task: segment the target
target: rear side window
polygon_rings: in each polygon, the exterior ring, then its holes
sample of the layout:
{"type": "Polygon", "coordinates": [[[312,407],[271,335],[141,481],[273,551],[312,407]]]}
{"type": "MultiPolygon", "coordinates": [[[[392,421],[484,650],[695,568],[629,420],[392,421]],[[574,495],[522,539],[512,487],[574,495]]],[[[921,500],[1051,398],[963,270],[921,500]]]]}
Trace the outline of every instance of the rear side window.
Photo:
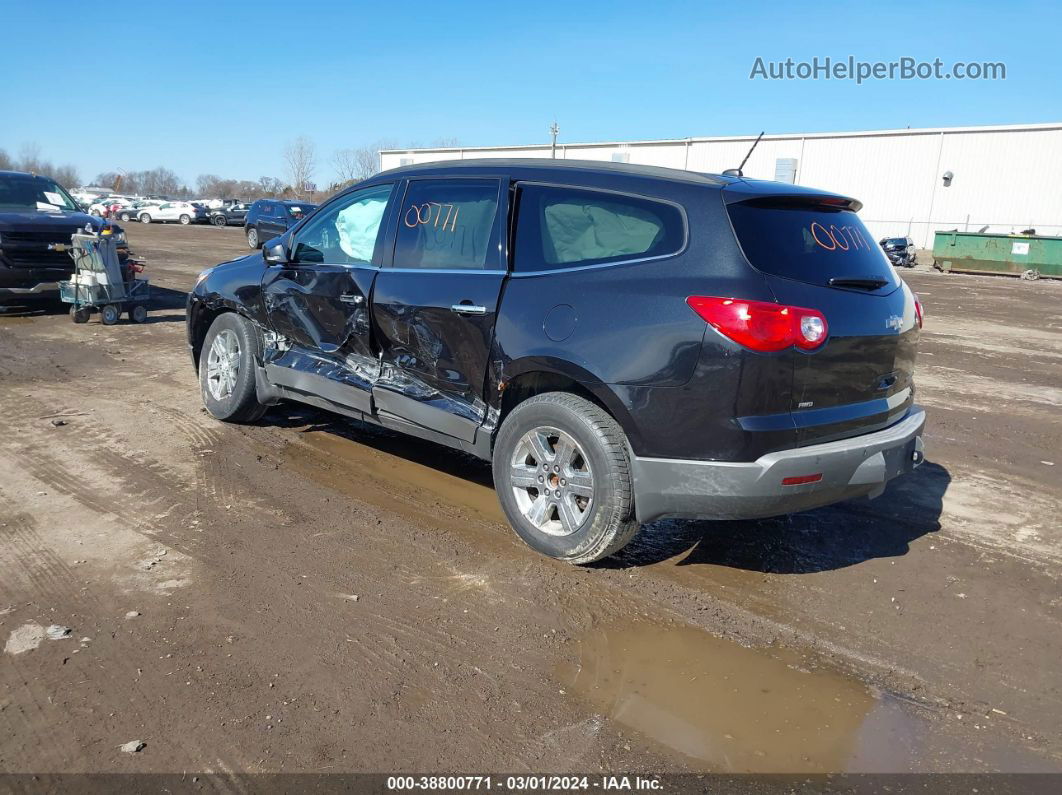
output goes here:
{"type": "Polygon", "coordinates": [[[497,245],[492,246],[495,254],[491,256],[491,241],[497,239],[494,230],[498,206],[499,182],[494,179],[441,179],[437,180],[411,180],[398,213],[398,230],[394,259],[394,268],[482,270],[496,267],[497,245]]]}
{"type": "Polygon", "coordinates": [[[826,287],[832,278],[885,279],[888,285],[898,286],[894,272],[886,257],[858,216],[850,210],[803,202],[753,201],[729,204],[728,211],[740,244],[747,258],[756,269],[777,276],[826,287]]]}
{"type": "Polygon", "coordinates": [[[640,197],[583,189],[534,185],[523,185],[520,190],[514,263],[514,271],[526,272],[592,265],[673,254],[681,250],[685,241],[685,225],[681,210],[674,205],[640,197]]]}

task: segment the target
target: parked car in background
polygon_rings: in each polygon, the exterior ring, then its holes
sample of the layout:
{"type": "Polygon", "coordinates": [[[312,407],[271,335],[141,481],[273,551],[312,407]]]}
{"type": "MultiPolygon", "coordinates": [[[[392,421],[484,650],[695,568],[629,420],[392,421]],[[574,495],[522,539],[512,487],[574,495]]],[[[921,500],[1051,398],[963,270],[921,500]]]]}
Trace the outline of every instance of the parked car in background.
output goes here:
{"type": "Polygon", "coordinates": [[[235,203],[229,205],[214,209],[210,212],[210,222],[216,226],[239,225],[244,225],[250,206],[245,203],[235,203]]]}
{"type": "Polygon", "coordinates": [[[882,257],[851,198],[795,185],[627,164],[524,159],[454,161],[385,171],[340,193],[262,250],[202,272],[189,296],[186,331],[206,410],[220,421],[253,421],[281,400],[295,400],[436,442],[492,461],[494,485],[504,513],[520,538],[541,553],[578,564],[610,556],[629,542],[641,524],[665,517],[745,519],[802,511],[852,498],[879,496],[889,481],[922,463],[925,412],[914,403],[913,370],[923,314],[917,298],[882,257]]]}
{"type": "Polygon", "coordinates": [[[156,207],[165,202],[157,200],[138,200],[127,206],[119,209],[117,213],[117,218],[122,221],[126,222],[138,220],[139,211],[156,207]]]}
{"type": "Polygon", "coordinates": [[[195,217],[193,220],[194,223],[208,223],[210,220],[210,210],[205,202],[197,201],[191,201],[190,204],[195,208],[195,217]]]}
{"type": "Polygon", "coordinates": [[[175,221],[185,225],[193,223],[197,218],[197,208],[188,202],[165,202],[156,206],[137,209],[137,218],[141,223],[164,222],[171,222],[175,221]]]}
{"type": "Polygon", "coordinates": [[[132,203],[129,200],[122,197],[108,197],[99,199],[95,202],[89,205],[88,210],[89,214],[104,218],[108,218],[114,216],[123,208],[132,203]]]}
{"type": "Polygon", "coordinates": [[[895,266],[912,267],[916,266],[915,242],[909,237],[900,237],[898,238],[882,238],[879,243],[891,264],[895,266]]]}
{"type": "Polygon", "coordinates": [[[124,265],[129,253],[122,228],[98,216],[89,216],[66,190],[49,178],[20,172],[0,171],[0,303],[23,303],[32,299],[58,300],[58,281],[69,279],[75,268],[69,253],[72,234],[89,227],[98,233],[114,235],[117,244],[119,259],[124,265]]]}
{"type": "Polygon", "coordinates": [[[302,202],[268,199],[259,199],[252,204],[245,218],[244,225],[249,248],[259,249],[265,241],[284,233],[316,209],[317,205],[302,202]]]}

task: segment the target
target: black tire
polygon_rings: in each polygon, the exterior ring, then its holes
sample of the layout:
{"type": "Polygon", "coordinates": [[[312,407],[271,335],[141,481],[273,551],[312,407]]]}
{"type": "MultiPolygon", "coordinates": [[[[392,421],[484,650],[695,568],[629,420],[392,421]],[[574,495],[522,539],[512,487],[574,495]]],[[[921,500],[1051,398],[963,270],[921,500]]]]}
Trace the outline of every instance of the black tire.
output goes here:
{"type": "Polygon", "coordinates": [[[257,227],[246,227],[245,233],[247,238],[248,246],[252,249],[256,250],[260,248],[262,243],[257,227]]]}
{"type": "Polygon", "coordinates": [[[147,319],[147,308],[142,304],[136,304],[128,309],[128,317],[130,321],[139,324],[144,323],[147,319]]]}
{"type": "Polygon", "coordinates": [[[261,342],[258,330],[250,321],[237,314],[229,312],[216,317],[205,337],[199,361],[199,377],[203,402],[208,412],[215,418],[226,422],[245,423],[257,421],[268,408],[258,402],[255,383],[255,367],[261,351],[261,342]],[[212,394],[208,381],[208,359],[216,338],[224,332],[234,333],[239,345],[239,367],[234,386],[230,393],[219,398],[212,394]]]}
{"type": "Polygon", "coordinates": [[[225,227],[227,224],[226,217],[219,215],[213,217],[212,222],[214,226],[221,227],[225,227]]]}
{"type": "Polygon", "coordinates": [[[503,512],[518,535],[531,547],[542,554],[575,564],[585,564],[613,555],[629,543],[640,528],[634,514],[634,500],[626,435],[617,422],[599,406],[573,394],[554,392],[536,396],[521,403],[506,418],[497,436],[493,457],[494,481],[503,512]],[[575,441],[593,478],[592,500],[586,509],[587,513],[576,530],[566,535],[549,534],[538,527],[521,511],[512,483],[513,459],[526,435],[538,427],[561,430],[575,441]]]}
{"type": "Polygon", "coordinates": [[[91,314],[91,310],[86,307],[79,307],[71,306],[69,311],[73,322],[77,324],[87,323],[91,314]]]}
{"type": "Polygon", "coordinates": [[[120,304],[105,304],[100,309],[100,319],[103,324],[108,326],[117,324],[120,319],[122,308],[120,304]]]}

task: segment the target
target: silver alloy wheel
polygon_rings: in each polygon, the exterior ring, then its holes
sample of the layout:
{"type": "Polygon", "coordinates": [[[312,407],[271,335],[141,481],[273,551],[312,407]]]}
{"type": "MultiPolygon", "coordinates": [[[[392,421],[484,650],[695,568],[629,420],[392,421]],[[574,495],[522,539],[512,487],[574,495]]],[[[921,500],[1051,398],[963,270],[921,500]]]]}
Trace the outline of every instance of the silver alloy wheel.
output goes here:
{"type": "Polygon", "coordinates": [[[587,458],[580,446],[570,435],[558,429],[540,426],[526,433],[517,444],[510,462],[510,484],[519,510],[538,530],[549,535],[566,536],[575,533],[591,515],[594,495],[594,478],[587,458]]]}
{"type": "Polygon", "coordinates": [[[251,228],[247,230],[247,236],[248,242],[251,247],[257,247],[258,239],[258,234],[256,228],[251,228]]]}
{"type": "Polygon", "coordinates": [[[218,401],[224,400],[232,394],[235,389],[240,367],[240,350],[239,339],[235,332],[230,329],[222,329],[214,339],[207,356],[207,386],[212,397],[218,401]]]}

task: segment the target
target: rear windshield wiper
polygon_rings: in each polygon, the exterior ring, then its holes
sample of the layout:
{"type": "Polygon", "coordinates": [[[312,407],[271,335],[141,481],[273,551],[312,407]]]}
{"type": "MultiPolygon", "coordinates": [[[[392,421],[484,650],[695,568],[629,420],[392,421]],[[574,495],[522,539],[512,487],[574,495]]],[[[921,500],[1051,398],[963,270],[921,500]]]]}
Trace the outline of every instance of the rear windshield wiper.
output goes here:
{"type": "Polygon", "coordinates": [[[888,284],[888,280],[878,277],[835,277],[828,280],[828,286],[833,287],[851,287],[871,290],[880,288],[888,284]]]}

